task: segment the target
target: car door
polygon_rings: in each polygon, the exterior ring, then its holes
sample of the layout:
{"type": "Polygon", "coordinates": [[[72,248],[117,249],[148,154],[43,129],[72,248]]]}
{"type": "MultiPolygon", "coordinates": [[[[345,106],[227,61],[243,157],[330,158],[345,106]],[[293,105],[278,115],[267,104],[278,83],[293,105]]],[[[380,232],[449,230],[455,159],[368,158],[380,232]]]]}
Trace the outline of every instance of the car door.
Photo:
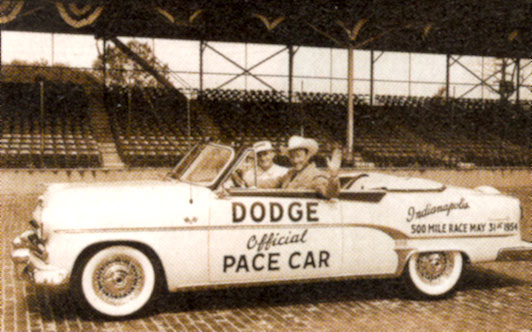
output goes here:
{"type": "Polygon", "coordinates": [[[366,190],[358,188],[352,189],[343,189],[340,193],[341,206],[343,218],[343,273],[347,276],[368,276],[391,275],[397,272],[401,251],[396,249],[396,241],[405,237],[389,220],[394,220],[397,207],[384,190],[366,190]]]}
{"type": "Polygon", "coordinates": [[[319,198],[315,192],[305,191],[289,191],[281,189],[248,189],[232,188],[212,201],[209,228],[209,274],[212,283],[252,282],[297,279],[310,279],[335,276],[341,274],[342,256],[342,219],[339,201],[319,198]]]}

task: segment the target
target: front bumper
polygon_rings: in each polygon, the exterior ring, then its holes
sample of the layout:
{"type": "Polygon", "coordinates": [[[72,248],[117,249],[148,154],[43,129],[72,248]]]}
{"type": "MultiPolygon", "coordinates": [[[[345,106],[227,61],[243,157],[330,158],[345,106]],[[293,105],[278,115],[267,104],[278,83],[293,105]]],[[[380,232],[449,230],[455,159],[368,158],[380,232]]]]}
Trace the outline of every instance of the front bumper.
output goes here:
{"type": "Polygon", "coordinates": [[[43,250],[44,246],[39,247],[35,240],[36,236],[35,231],[31,230],[23,233],[13,240],[13,250],[11,254],[11,258],[15,266],[17,277],[31,282],[37,285],[58,286],[66,283],[67,279],[67,272],[63,269],[58,268],[45,262],[41,256],[45,256],[43,250]]]}
{"type": "Polygon", "coordinates": [[[521,241],[520,246],[511,247],[500,249],[497,256],[496,261],[528,261],[532,260],[532,243],[521,241]]]}

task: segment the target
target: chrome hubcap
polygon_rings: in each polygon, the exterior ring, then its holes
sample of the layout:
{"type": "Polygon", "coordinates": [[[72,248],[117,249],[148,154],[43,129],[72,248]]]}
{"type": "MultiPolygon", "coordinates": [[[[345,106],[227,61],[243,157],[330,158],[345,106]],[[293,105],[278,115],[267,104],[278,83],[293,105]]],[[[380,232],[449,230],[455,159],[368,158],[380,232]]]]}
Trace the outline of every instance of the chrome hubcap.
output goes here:
{"type": "Polygon", "coordinates": [[[93,275],[93,285],[98,297],[108,303],[116,305],[122,304],[129,301],[140,293],[143,287],[144,281],[144,276],[142,268],[139,262],[131,257],[122,255],[118,255],[109,258],[101,262],[97,267],[93,275]]]}
{"type": "Polygon", "coordinates": [[[433,284],[438,283],[448,276],[452,270],[454,263],[451,255],[448,253],[435,252],[437,253],[420,253],[416,261],[416,270],[420,278],[425,282],[433,284]]]}

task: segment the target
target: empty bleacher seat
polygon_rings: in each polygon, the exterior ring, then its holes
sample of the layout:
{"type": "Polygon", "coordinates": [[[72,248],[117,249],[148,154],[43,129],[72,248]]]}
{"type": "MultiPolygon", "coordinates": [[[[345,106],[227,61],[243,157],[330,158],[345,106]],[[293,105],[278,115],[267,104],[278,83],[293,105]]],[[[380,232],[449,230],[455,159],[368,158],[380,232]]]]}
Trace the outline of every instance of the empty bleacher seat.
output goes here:
{"type": "MultiPolygon", "coordinates": [[[[44,82],[44,107],[42,111],[40,100],[41,89],[39,83],[22,83],[2,82],[0,86],[0,118],[2,125],[1,139],[4,145],[2,162],[2,167],[27,168],[45,167],[50,168],[65,168],[88,167],[91,166],[70,158],[68,151],[75,150],[76,146],[67,139],[73,127],[85,127],[84,135],[90,133],[90,123],[87,111],[88,101],[82,87],[72,84],[59,84],[51,82],[44,82]]],[[[99,166],[99,161],[92,166],[99,166]]],[[[89,140],[95,141],[89,136],[89,140]]],[[[78,154],[83,152],[77,150],[78,154]]]]}

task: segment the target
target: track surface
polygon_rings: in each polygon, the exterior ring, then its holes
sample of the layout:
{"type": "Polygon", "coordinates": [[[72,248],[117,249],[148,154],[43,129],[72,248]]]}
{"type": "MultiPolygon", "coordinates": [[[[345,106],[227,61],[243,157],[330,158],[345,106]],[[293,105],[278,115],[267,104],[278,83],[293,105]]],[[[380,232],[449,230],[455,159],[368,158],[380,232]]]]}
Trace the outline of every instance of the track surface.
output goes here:
{"type": "MultiPolygon", "coordinates": [[[[467,331],[531,331],[531,283],[532,269],[531,262],[499,262],[474,265],[467,270],[458,291],[453,297],[438,301],[416,301],[408,299],[402,291],[400,280],[362,280],[245,288],[171,294],[158,300],[154,311],[143,316],[126,321],[103,321],[80,311],[68,292],[37,288],[16,279],[9,256],[13,237],[26,228],[25,222],[30,218],[36,195],[0,195],[0,281],[0,331],[36,332],[69,331],[301,331],[467,331]]],[[[523,203],[526,219],[530,220],[530,188],[521,189],[505,190],[519,197],[523,203]]]]}

